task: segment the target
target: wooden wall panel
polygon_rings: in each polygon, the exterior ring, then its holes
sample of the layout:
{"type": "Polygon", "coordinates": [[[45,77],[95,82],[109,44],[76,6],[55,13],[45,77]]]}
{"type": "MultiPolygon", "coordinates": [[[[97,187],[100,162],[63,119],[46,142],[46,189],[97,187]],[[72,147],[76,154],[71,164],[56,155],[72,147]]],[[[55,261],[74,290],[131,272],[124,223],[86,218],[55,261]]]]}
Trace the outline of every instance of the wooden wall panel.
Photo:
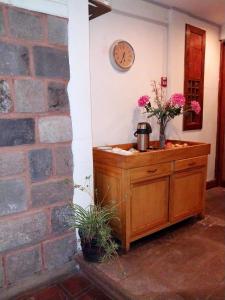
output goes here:
{"type": "Polygon", "coordinates": [[[185,47],[185,64],[184,93],[186,98],[186,102],[189,107],[192,100],[198,101],[202,109],[199,115],[197,115],[193,112],[189,112],[184,115],[183,120],[183,130],[202,129],[203,109],[203,99],[204,77],[204,71],[205,49],[205,31],[203,30],[188,24],[186,24],[185,47]]]}

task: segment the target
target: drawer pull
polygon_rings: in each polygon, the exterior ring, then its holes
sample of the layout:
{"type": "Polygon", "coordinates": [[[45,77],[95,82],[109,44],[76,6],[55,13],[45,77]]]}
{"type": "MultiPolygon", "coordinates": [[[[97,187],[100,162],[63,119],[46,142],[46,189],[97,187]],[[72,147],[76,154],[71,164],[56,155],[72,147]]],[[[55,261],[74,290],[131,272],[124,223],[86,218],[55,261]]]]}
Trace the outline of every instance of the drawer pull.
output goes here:
{"type": "Polygon", "coordinates": [[[195,166],[196,164],[196,162],[192,162],[187,165],[191,166],[195,166]]]}
{"type": "Polygon", "coordinates": [[[150,173],[154,173],[158,170],[156,169],[152,169],[154,170],[149,170],[146,172],[150,173]]]}

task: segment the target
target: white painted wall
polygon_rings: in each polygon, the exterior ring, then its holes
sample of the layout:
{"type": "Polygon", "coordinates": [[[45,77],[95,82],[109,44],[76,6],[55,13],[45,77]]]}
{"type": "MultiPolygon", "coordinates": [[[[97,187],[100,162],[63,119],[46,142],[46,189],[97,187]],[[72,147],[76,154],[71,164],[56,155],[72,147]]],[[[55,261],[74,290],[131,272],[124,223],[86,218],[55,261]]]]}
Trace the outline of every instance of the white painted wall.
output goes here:
{"type": "MultiPolygon", "coordinates": [[[[84,177],[91,175],[92,179],[90,183],[92,187],[93,173],[92,142],[91,123],[90,83],[89,56],[89,30],[88,7],[88,0],[69,0],[69,30],[68,35],[69,39],[69,51],[70,73],[70,79],[68,87],[73,131],[73,142],[72,146],[74,159],[74,182],[80,184],[85,184],[84,177]]],[[[85,207],[90,204],[91,200],[88,194],[75,190],[74,202],[85,207]]]]}
{"type": "MultiPolygon", "coordinates": [[[[185,132],[182,131],[182,116],[178,117],[168,125],[167,134],[169,138],[206,142],[212,145],[208,171],[208,180],[214,180],[216,140],[219,66],[220,47],[219,42],[219,28],[176,11],[168,11],[165,15],[165,9],[142,1],[133,0],[126,6],[127,0],[113,0],[112,5],[115,10],[111,13],[96,19],[90,23],[91,84],[93,140],[94,145],[122,143],[134,140],[133,135],[137,122],[141,119],[137,112],[136,105],[136,99],[141,95],[151,93],[150,80],[154,79],[158,80],[163,75],[168,74],[168,96],[175,92],[183,92],[184,67],[185,22],[206,30],[205,77],[203,129],[185,132]],[[116,71],[111,65],[109,59],[109,47],[118,38],[127,40],[133,45],[136,53],[136,60],[130,71],[123,73],[116,71]],[[168,35],[166,25],[168,21],[168,35]]],[[[154,129],[151,139],[158,139],[158,127],[155,121],[151,121],[154,129]]]]}
{"type": "MultiPolygon", "coordinates": [[[[151,89],[150,84],[150,80],[165,75],[167,67],[166,63],[167,59],[167,26],[153,22],[148,19],[143,20],[138,16],[119,13],[117,11],[105,15],[90,22],[90,41],[91,85],[93,140],[94,145],[98,145],[120,143],[124,143],[135,140],[133,134],[136,129],[137,123],[141,119],[136,106],[138,97],[144,94],[148,94],[151,89]],[[134,64],[130,70],[126,72],[122,72],[115,69],[111,64],[109,54],[112,43],[119,39],[125,39],[132,45],[135,51],[135,60],[134,64]]],[[[142,7],[142,1],[138,1],[140,10],[142,7]]],[[[146,13],[146,2],[143,3],[146,13]]],[[[137,12],[134,8],[132,11],[137,12]]]]}
{"type": "Polygon", "coordinates": [[[111,0],[111,6],[114,12],[121,13],[123,14],[132,16],[136,18],[141,18],[142,20],[146,20],[151,21],[162,24],[167,25],[168,21],[168,10],[165,8],[140,0],[111,0]]]}

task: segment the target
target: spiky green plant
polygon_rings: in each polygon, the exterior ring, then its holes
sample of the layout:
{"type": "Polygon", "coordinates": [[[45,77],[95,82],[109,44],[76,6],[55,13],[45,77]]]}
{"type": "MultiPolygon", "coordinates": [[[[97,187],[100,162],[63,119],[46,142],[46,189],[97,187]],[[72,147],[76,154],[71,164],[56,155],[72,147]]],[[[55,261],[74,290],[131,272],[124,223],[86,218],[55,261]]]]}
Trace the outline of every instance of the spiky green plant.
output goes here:
{"type": "MultiPolygon", "coordinates": [[[[112,238],[112,231],[110,223],[113,219],[119,219],[116,215],[116,207],[109,205],[106,206],[101,204],[101,203],[98,199],[98,203],[89,205],[86,209],[77,204],[71,204],[71,213],[68,222],[72,230],[78,229],[78,233],[82,234],[82,238],[83,242],[91,244],[91,240],[95,240],[98,247],[102,249],[104,254],[101,260],[104,261],[113,258],[117,253],[118,246],[116,242],[112,238]]],[[[94,201],[93,197],[89,189],[89,185],[83,185],[75,184],[74,188],[87,193],[91,198],[94,201]]],[[[90,177],[87,177],[85,179],[89,181],[90,177]]]]}

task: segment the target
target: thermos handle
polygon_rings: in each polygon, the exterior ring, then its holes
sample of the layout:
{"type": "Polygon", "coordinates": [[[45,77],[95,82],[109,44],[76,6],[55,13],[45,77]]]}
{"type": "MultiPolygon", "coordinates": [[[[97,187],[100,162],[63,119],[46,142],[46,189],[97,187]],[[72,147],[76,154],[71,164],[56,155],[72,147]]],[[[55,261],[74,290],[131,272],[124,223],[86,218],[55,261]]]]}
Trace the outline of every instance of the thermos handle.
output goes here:
{"type": "Polygon", "coordinates": [[[137,135],[137,130],[134,134],[135,137],[137,137],[138,133],[137,135]]]}

